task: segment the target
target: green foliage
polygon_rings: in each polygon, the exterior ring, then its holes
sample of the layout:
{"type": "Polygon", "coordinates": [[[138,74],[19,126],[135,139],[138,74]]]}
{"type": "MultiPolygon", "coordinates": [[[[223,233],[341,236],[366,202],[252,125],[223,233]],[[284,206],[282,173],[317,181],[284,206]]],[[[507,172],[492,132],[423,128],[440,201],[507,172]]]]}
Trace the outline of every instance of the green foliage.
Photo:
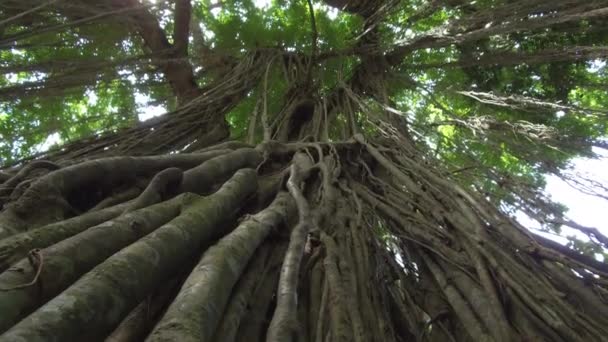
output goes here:
{"type": "MultiPolygon", "coordinates": [[[[522,29],[502,34],[494,34],[461,43],[413,49],[386,73],[384,89],[390,105],[403,114],[421,149],[436,158],[464,185],[480,190],[499,205],[519,209],[525,195],[511,191],[515,185],[538,189],[544,185],[544,174],[564,167],[572,157],[592,155],[591,145],[607,135],[608,79],[605,56],[587,57],[578,52],[581,46],[599,48],[608,46],[608,26],[603,18],[593,18],[536,29],[522,29]],[[462,91],[483,93],[490,101],[463,95],[462,91]]],[[[74,25],[68,24],[108,10],[99,4],[81,8],[49,7],[3,26],[0,35],[0,158],[4,163],[17,160],[49,147],[51,142],[68,142],[99,132],[128,126],[137,122],[137,114],[151,104],[174,110],[176,101],[159,67],[132,23],[119,14],[74,25]]],[[[447,37],[461,37],[473,31],[491,28],[505,16],[517,16],[516,12],[499,10],[515,2],[492,0],[455,5],[453,0],[432,8],[433,1],[400,1],[376,22],[333,8],[320,1],[313,1],[317,34],[317,54],[331,57],[320,58],[311,77],[323,98],[350,78],[364,60],[379,60],[422,37],[430,42],[447,37]],[[360,43],[373,41],[370,46],[360,43]]],[[[200,28],[201,38],[191,29],[190,60],[200,87],[221,78],[231,63],[253,49],[274,49],[305,56],[313,51],[309,9],[306,1],[271,0],[261,7],[259,2],[250,0],[221,1],[193,0],[192,26],[200,28]]],[[[267,90],[262,82],[226,116],[234,138],[245,138],[256,104],[266,95],[269,113],[279,113],[291,88],[281,71],[282,62],[277,60],[270,70],[267,90]]],[[[173,42],[173,2],[146,3],[146,9],[156,17],[169,42],[173,42]]],[[[340,112],[329,134],[337,136],[348,127],[346,116],[340,112]]],[[[373,134],[372,117],[360,112],[357,121],[363,130],[373,134]]],[[[553,14],[537,12],[525,19],[553,14]]],[[[558,216],[564,209],[556,206],[551,212],[558,216]]],[[[370,101],[369,105],[378,113],[383,110],[370,101]]],[[[518,22],[514,17],[506,23],[518,22]]]]}

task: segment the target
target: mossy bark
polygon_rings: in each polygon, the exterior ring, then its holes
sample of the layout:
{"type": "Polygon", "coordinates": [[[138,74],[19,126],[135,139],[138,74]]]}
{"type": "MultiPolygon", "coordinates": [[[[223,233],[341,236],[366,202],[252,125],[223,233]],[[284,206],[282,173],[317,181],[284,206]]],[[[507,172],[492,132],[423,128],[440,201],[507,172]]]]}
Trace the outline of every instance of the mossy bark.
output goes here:
{"type": "Polygon", "coordinates": [[[102,336],[110,332],[133,307],[143,300],[157,284],[167,278],[205,244],[223,234],[222,225],[257,188],[256,173],[249,168],[239,171],[213,195],[196,200],[176,218],[150,234],[112,256],[85,275],[66,290],[0,336],[0,341],[73,341],[102,336]]]}
{"type": "Polygon", "coordinates": [[[171,167],[175,167],[185,170],[192,168],[214,157],[230,152],[230,150],[213,150],[208,152],[200,153],[137,157],[116,157],[104,158],[88,161],[63,168],[50,173],[36,180],[16,202],[8,204],[6,210],[0,214],[0,238],[7,237],[20,231],[62,220],[69,206],[66,199],[72,192],[77,191],[86,185],[98,182],[101,178],[105,184],[111,184],[144,175],[152,175],[161,170],[171,167]],[[36,215],[31,214],[36,211],[36,215]]]}
{"type": "Polygon", "coordinates": [[[182,281],[186,274],[179,275],[168,281],[164,282],[141,302],[127,315],[110,335],[106,338],[104,342],[127,342],[142,341],[150,331],[170,302],[174,298],[178,291],[182,281]]]}
{"type": "Polygon", "coordinates": [[[28,252],[35,248],[45,248],[77,234],[89,228],[114,218],[122,213],[128,204],[121,204],[97,211],[91,212],[69,219],[37,228],[0,240],[0,272],[4,271],[12,264],[25,257],[28,252]]]}
{"type": "MultiPolygon", "coordinates": [[[[38,283],[33,286],[17,288],[10,290],[0,291],[0,331],[4,331],[42,304],[65,289],[85,273],[113,254],[154,230],[177,216],[180,212],[184,195],[167,201],[132,212],[88,229],[83,232],[40,251],[43,259],[38,283]]],[[[4,289],[14,288],[32,281],[37,271],[36,267],[27,259],[23,259],[0,275],[0,286],[4,289]]]]}
{"type": "Polygon", "coordinates": [[[269,207],[255,215],[248,218],[238,226],[235,230],[212,247],[205,253],[184,284],[179,294],[168,309],[166,313],[147,340],[151,342],[172,341],[211,341],[230,297],[231,291],[256,249],[266,237],[268,233],[295,212],[295,204],[289,193],[281,192],[269,207]]]}
{"type": "Polygon", "coordinates": [[[233,342],[237,341],[237,334],[239,326],[243,318],[248,312],[248,306],[252,300],[256,289],[266,276],[268,259],[271,254],[272,242],[267,242],[258,248],[247,266],[246,270],[232,291],[231,297],[216,331],[212,341],[223,342],[233,342]]]}
{"type": "Polygon", "coordinates": [[[338,268],[338,249],[334,240],[328,235],[322,232],[321,239],[326,249],[326,255],[324,261],[325,274],[329,285],[329,313],[330,313],[333,341],[353,341],[353,336],[349,316],[346,296],[343,287],[342,277],[338,268]]]}
{"type": "Polygon", "coordinates": [[[209,190],[210,184],[222,181],[237,170],[243,168],[255,168],[258,164],[262,162],[262,155],[254,149],[250,148],[241,148],[226,154],[222,154],[206,161],[206,162],[185,172],[184,172],[180,189],[181,192],[203,193],[209,190]]]}

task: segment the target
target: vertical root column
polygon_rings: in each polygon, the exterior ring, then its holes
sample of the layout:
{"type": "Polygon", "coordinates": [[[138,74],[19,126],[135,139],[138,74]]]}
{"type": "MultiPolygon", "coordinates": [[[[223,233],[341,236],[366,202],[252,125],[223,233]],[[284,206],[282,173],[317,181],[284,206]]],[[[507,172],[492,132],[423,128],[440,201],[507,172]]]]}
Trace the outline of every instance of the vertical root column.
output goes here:
{"type": "Polygon", "coordinates": [[[281,270],[277,293],[277,305],[267,333],[267,342],[280,342],[295,341],[297,329],[297,291],[300,268],[300,264],[302,259],[308,233],[313,225],[310,207],[299,186],[304,170],[303,163],[291,164],[290,176],[287,182],[288,189],[295,201],[297,206],[299,219],[298,223],[291,233],[289,244],[281,270]]]}
{"type": "Polygon", "coordinates": [[[289,194],[282,191],[268,208],[250,217],[240,224],[235,230],[205,252],[200,261],[186,280],[179,293],[161,320],[147,340],[151,342],[168,341],[211,341],[228,303],[233,288],[255,251],[272,229],[288,219],[289,215],[295,212],[295,206],[289,194]]]}

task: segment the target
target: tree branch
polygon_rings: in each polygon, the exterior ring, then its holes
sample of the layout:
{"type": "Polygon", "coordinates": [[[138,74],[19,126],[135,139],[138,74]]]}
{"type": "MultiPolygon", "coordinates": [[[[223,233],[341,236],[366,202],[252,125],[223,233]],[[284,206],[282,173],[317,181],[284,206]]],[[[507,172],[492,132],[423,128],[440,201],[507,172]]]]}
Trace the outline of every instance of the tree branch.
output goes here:
{"type": "Polygon", "coordinates": [[[188,46],[189,28],[192,8],[190,0],[177,0],[175,4],[174,25],[174,32],[173,34],[175,55],[182,57],[186,57],[188,52],[188,46]]]}
{"type": "Polygon", "coordinates": [[[602,46],[575,46],[560,49],[551,49],[543,50],[531,53],[513,52],[499,52],[474,58],[461,59],[453,62],[448,62],[424,64],[416,66],[422,68],[436,68],[455,67],[459,68],[491,66],[505,66],[521,64],[542,64],[546,63],[566,61],[589,60],[608,57],[608,47],[602,46]]]}
{"type": "Polygon", "coordinates": [[[277,292],[277,304],[267,332],[266,342],[295,341],[294,337],[297,326],[297,300],[298,278],[302,258],[304,253],[304,249],[308,234],[313,226],[311,209],[306,198],[300,188],[300,184],[304,179],[306,170],[310,168],[310,160],[306,157],[300,159],[300,164],[294,156],[294,163],[290,168],[290,176],[287,182],[287,187],[297,206],[299,219],[298,223],[291,233],[289,243],[280,272],[280,277],[277,292]]]}
{"type": "MultiPolygon", "coordinates": [[[[131,24],[135,27],[142,38],[146,47],[151,50],[152,53],[168,57],[167,61],[161,58],[156,64],[162,71],[164,75],[169,82],[174,94],[177,98],[179,104],[183,104],[188,102],[200,94],[200,90],[195,81],[192,67],[185,57],[187,57],[187,52],[189,27],[189,21],[191,9],[191,5],[189,0],[180,0],[176,3],[175,14],[175,29],[174,34],[176,46],[170,44],[163,29],[160,26],[156,17],[150,12],[144,8],[129,13],[129,17],[131,24]]],[[[112,5],[117,8],[128,7],[141,7],[141,4],[136,0],[110,0],[112,5]]]]}
{"type": "Polygon", "coordinates": [[[311,25],[312,36],[311,37],[311,55],[310,62],[308,66],[307,75],[307,81],[311,86],[312,80],[312,72],[313,66],[315,62],[318,48],[317,43],[318,38],[318,34],[314,12],[314,8],[311,0],[307,0],[309,10],[311,25]]]}
{"type": "Polygon", "coordinates": [[[485,27],[454,35],[440,35],[432,34],[421,36],[400,46],[398,46],[386,56],[391,65],[395,65],[400,63],[406,55],[414,51],[426,48],[435,48],[475,41],[494,35],[503,35],[515,32],[524,31],[531,31],[561,24],[583,20],[606,17],[608,14],[608,7],[604,7],[582,12],[572,13],[564,13],[560,15],[552,16],[546,16],[527,20],[509,21],[492,26],[485,27]]]}

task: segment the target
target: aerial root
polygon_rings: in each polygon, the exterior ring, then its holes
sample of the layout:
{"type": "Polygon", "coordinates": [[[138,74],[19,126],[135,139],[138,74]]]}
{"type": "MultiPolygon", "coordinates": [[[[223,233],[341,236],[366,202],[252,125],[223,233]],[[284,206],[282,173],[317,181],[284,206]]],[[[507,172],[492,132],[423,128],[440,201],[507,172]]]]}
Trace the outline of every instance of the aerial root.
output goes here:
{"type": "Polygon", "coordinates": [[[175,192],[182,180],[183,174],[182,170],[173,167],[162,170],[153,177],[148,186],[125,210],[123,213],[127,213],[159,202],[165,199],[171,195],[171,192],[175,192]]]}
{"type": "Polygon", "coordinates": [[[352,341],[353,337],[346,296],[343,286],[343,281],[338,266],[338,249],[334,240],[330,236],[321,231],[321,240],[325,247],[326,254],[324,262],[325,273],[329,286],[329,309],[331,320],[332,341],[352,341]]]}
{"type": "Polygon", "coordinates": [[[265,209],[241,222],[236,229],[221,239],[205,252],[184,283],[180,291],[150,335],[147,341],[167,341],[171,340],[186,341],[211,341],[217,328],[220,323],[222,314],[229,302],[232,289],[237,282],[255,251],[271,231],[284,222],[288,220],[290,215],[295,214],[295,204],[288,192],[280,192],[271,205],[265,209]]]}
{"type": "Polygon", "coordinates": [[[128,314],[105,340],[105,342],[123,342],[142,341],[146,336],[157,321],[163,311],[169,304],[179,289],[179,286],[185,275],[180,277],[176,277],[167,282],[164,282],[159,288],[149,295],[141,302],[128,314]]]}
{"type": "Polygon", "coordinates": [[[87,326],[87,334],[98,336],[116,327],[125,315],[142,300],[164,279],[171,276],[179,266],[188,262],[193,252],[202,245],[209,244],[213,238],[226,234],[219,230],[230,215],[240,209],[244,200],[257,190],[257,176],[251,168],[238,171],[213,195],[195,201],[175,219],[156,230],[154,234],[149,234],[112,255],[43,306],[5,332],[0,339],[6,341],[21,339],[31,341],[44,340],[48,335],[63,340],[76,340],[82,333],[82,326],[87,326]]]}
{"type": "MultiPolygon", "coordinates": [[[[31,282],[23,284],[16,285],[12,287],[5,288],[0,286],[0,291],[10,291],[23,288],[29,287],[34,285],[38,282],[44,263],[44,259],[40,249],[35,248],[31,250],[28,254],[28,260],[32,268],[36,270],[34,277],[31,282]]],[[[13,271],[10,268],[9,271],[13,271]]]]}
{"type": "Polygon", "coordinates": [[[59,222],[40,227],[14,235],[5,239],[0,240],[0,272],[4,271],[11,265],[17,262],[26,256],[29,251],[35,248],[45,248],[71,237],[89,228],[115,218],[120,215],[126,206],[126,204],[122,204],[116,206],[89,213],[59,222]]]}
{"type": "Polygon", "coordinates": [[[308,233],[313,226],[311,211],[307,200],[303,194],[300,185],[303,182],[302,173],[310,167],[311,160],[307,158],[295,158],[301,154],[296,154],[293,161],[299,161],[291,165],[290,172],[290,176],[287,182],[287,187],[297,206],[299,219],[298,223],[291,233],[288,247],[281,270],[279,282],[277,290],[277,304],[267,334],[266,340],[270,342],[289,341],[293,340],[296,332],[297,310],[297,291],[300,266],[303,255],[308,233]]]}
{"type": "Polygon", "coordinates": [[[19,184],[23,182],[34,170],[39,169],[44,169],[48,171],[48,172],[60,169],[60,166],[50,161],[42,160],[35,160],[24,166],[13,176],[3,182],[0,186],[0,205],[6,203],[8,199],[19,184]]]}

